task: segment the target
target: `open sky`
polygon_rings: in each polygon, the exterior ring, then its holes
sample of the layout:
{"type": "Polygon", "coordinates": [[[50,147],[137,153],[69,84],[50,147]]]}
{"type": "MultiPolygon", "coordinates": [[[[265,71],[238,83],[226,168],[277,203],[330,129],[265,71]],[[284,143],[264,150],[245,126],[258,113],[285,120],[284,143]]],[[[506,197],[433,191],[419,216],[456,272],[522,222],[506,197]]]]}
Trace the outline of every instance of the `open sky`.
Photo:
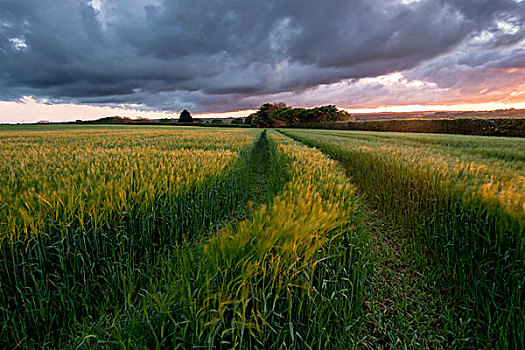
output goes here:
{"type": "Polygon", "coordinates": [[[151,0],[0,0],[0,122],[90,119],[116,114],[129,116],[172,117],[187,109],[195,115],[243,115],[267,102],[284,102],[290,105],[306,107],[330,104],[353,111],[386,110],[420,110],[525,108],[525,1],[517,0],[151,0]]]}

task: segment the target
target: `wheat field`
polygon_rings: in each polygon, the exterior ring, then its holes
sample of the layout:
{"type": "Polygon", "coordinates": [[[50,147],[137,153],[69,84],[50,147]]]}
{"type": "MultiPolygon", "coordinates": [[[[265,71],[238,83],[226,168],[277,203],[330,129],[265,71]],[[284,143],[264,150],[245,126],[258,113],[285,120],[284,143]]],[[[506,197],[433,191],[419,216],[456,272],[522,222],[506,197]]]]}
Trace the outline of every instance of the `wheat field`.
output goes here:
{"type": "Polygon", "coordinates": [[[367,348],[518,348],[524,345],[525,329],[524,315],[525,143],[522,139],[319,130],[283,130],[116,126],[8,126],[0,127],[0,346],[4,348],[278,348],[282,349],[367,348]],[[385,251],[395,257],[396,263],[384,258],[385,251]],[[423,297],[414,301],[413,290],[423,297]]]}

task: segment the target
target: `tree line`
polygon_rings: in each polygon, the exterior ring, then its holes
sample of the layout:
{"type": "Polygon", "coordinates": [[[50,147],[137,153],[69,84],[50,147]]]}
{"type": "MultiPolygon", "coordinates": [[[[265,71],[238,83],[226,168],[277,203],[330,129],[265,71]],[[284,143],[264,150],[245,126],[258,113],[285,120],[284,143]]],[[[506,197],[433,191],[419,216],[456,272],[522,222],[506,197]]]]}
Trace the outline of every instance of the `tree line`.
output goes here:
{"type": "Polygon", "coordinates": [[[345,111],[340,110],[334,105],[330,105],[312,108],[308,109],[304,108],[293,108],[281,102],[272,104],[268,103],[262,105],[257,112],[250,115],[246,118],[246,122],[257,127],[275,127],[298,126],[304,126],[313,125],[324,122],[344,121],[349,119],[350,115],[345,111]]]}

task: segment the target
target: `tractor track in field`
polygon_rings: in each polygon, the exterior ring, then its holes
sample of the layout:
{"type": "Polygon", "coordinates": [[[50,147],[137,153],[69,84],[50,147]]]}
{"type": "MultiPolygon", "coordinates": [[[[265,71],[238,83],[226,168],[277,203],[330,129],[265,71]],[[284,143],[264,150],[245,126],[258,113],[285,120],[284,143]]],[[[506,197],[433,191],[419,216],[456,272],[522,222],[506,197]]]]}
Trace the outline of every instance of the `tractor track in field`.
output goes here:
{"type": "Polygon", "coordinates": [[[284,183],[284,176],[274,183],[269,180],[271,176],[270,172],[275,171],[274,156],[266,131],[263,131],[256,142],[252,155],[253,160],[249,170],[252,177],[252,181],[250,191],[246,200],[239,204],[238,208],[225,217],[209,227],[198,239],[206,241],[212,235],[216,234],[222,228],[229,224],[235,224],[247,218],[250,212],[255,210],[263,204],[269,203],[282,187],[284,183]]]}
{"type": "Polygon", "coordinates": [[[451,348],[449,342],[454,335],[447,329],[447,302],[442,291],[444,287],[443,283],[429,279],[425,271],[421,271],[411,259],[410,253],[406,251],[405,246],[403,229],[392,224],[381,212],[367,203],[365,196],[361,195],[367,216],[371,242],[376,260],[369,297],[363,312],[364,327],[361,336],[362,340],[359,347],[368,349],[385,348],[408,348],[431,349],[451,348]]]}
{"type": "Polygon", "coordinates": [[[257,204],[266,202],[274,196],[276,192],[274,188],[269,188],[268,177],[268,172],[272,166],[272,161],[270,146],[266,131],[263,131],[257,144],[256,161],[254,172],[255,176],[254,178],[251,202],[257,204]]]}
{"type": "MultiPolygon", "coordinates": [[[[370,287],[363,311],[361,333],[355,336],[359,339],[357,348],[372,349],[428,349],[461,348],[467,345],[457,340],[462,338],[461,330],[457,329],[456,310],[445,289],[449,287],[443,281],[434,280],[430,271],[421,270],[408,247],[410,234],[400,225],[394,224],[387,214],[375,205],[373,199],[368,197],[353,178],[350,169],[338,159],[323,150],[327,156],[337,161],[346,168],[349,180],[356,185],[367,220],[367,229],[369,233],[375,262],[370,287]]],[[[303,143],[300,139],[293,138],[298,142],[303,143]]]]}

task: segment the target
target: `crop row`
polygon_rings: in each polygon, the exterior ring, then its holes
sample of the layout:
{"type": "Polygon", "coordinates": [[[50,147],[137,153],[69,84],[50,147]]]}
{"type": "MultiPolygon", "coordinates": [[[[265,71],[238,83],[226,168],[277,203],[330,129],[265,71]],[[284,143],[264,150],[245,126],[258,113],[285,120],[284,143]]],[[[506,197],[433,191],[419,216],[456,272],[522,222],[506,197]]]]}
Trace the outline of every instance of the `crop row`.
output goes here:
{"type": "Polygon", "coordinates": [[[387,134],[369,132],[285,130],[285,133],[312,146],[318,147],[343,163],[356,184],[375,206],[381,209],[382,213],[403,227],[410,246],[421,267],[436,280],[448,285],[450,296],[457,308],[457,329],[462,329],[456,337],[464,340],[466,346],[479,346],[483,344],[501,348],[522,348],[525,342],[525,320],[524,313],[525,272],[524,263],[525,213],[524,140],[441,135],[387,134]]]}

